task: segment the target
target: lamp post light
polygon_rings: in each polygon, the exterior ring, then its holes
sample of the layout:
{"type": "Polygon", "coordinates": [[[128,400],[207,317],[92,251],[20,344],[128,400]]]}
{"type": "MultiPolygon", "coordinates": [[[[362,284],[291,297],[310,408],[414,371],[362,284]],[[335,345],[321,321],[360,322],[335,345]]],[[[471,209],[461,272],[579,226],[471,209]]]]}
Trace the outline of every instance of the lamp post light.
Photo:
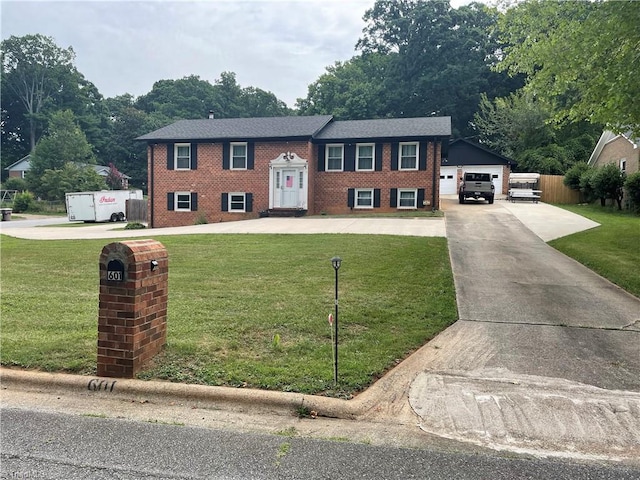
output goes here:
{"type": "Polygon", "coordinates": [[[338,271],[341,265],[342,258],[336,256],[331,259],[331,263],[335,271],[335,306],[334,333],[334,382],[337,386],[338,380],[338,271]]]}

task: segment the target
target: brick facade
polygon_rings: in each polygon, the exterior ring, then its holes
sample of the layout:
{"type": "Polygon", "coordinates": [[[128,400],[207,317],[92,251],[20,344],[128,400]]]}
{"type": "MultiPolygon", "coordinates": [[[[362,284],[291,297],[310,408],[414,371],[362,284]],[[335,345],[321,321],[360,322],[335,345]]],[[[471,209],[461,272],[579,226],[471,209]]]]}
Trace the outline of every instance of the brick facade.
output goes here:
{"type": "Polygon", "coordinates": [[[620,135],[604,145],[602,151],[595,162],[595,166],[603,166],[607,164],[612,163],[619,167],[622,159],[626,160],[624,171],[628,174],[640,171],[639,158],[640,160],[640,149],[638,148],[624,136],[620,135]]]}
{"type": "Polygon", "coordinates": [[[166,329],[168,294],[168,258],[166,250],[162,244],[154,240],[136,240],[108,244],[103,249],[99,260],[100,283],[99,304],[97,372],[99,376],[131,378],[142,368],[143,364],[159,352],[166,343],[166,329]],[[124,267],[122,279],[111,280],[107,271],[117,269],[118,263],[124,267]]]}
{"type": "Polygon", "coordinates": [[[371,209],[349,208],[347,195],[349,189],[368,188],[380,190],[380,206],[375,212],[393,212],[399,209],[390,206],[391,189],[424,189],[425,205],[417,205],[418,209],[439,207],[438,201],[439,171],[441,142],[425,142],[427,162],[426,170],[391,170],[391,143],[382,143],[382,171],[318,171],[318,150],[326,147],[307,141],[273,142],[255,141],[253,145],[255,156],[253,168],[245,170],[223,169],[223,143],[197,143],[197,168],[193,170],[167,169],[167,150],[171,144],[150,144],[148,151],[150,177],[150,222],[153,227],[163,227],[192,225],[201,220],[211,223],[256,218],[263,212],[269,209],[270,199],[269,175],[270,163],[286,152],[290,152],[307,161],[307,204],[306,213],[310,215],[325,213],[329,214],[370,213],[371,209]],[[221,201],[222,193],[252,193],[252,211],[244,213],[222,211],[221,201]],[[167,194],[171,192],[189,192],[197,194],[197,211],[172,211],[167,207],[167,194]]]}

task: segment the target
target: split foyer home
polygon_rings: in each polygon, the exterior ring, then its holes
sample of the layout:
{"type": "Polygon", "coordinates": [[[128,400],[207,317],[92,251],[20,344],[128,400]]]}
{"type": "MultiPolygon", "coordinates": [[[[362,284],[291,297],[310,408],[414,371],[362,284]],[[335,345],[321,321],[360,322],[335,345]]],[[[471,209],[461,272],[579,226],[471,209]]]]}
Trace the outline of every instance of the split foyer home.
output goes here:
{"type": "Polygon", "coordinates": [[[337,121],[330,115],[284,117],[182,120],[137,138],[148,143],[149,199],[149,223],[151,227],[188,226],[200,220],[215,222],[247,219],[270,215],[356,214],[363,212],[393,212],[403,210],[438,209],[440,166],[443,156],[447,154],[451,129],[451,117],[438,117],[337,121]]]}

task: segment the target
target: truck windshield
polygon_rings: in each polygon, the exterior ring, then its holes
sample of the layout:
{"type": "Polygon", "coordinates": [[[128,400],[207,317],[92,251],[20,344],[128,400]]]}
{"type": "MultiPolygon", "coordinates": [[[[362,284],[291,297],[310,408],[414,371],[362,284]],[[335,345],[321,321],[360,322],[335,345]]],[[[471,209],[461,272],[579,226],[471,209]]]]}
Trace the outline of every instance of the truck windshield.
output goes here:
{"type": "Polygon", "coordinates": [[[465,176],[465,180],[468,181],[491,181],[491,179],[490,174],[480,173],[467,173],[465,176]]]}

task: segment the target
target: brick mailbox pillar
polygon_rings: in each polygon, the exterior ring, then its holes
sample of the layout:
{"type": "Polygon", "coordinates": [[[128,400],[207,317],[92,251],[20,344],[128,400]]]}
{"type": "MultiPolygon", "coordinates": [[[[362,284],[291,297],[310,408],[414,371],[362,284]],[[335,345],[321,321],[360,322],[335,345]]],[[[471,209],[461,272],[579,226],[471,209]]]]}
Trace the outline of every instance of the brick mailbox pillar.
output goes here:
{"type": "Polygon", "coordinates": [[[166,343],[166,329],[168,294],[168,256],[165,247],[155,240],[146,239],[110,243],[103,248],[99,261],[100,277],[97,370],[98,376],[131,378],[141,369],[142,365],[160,351],[166,343]]]}

